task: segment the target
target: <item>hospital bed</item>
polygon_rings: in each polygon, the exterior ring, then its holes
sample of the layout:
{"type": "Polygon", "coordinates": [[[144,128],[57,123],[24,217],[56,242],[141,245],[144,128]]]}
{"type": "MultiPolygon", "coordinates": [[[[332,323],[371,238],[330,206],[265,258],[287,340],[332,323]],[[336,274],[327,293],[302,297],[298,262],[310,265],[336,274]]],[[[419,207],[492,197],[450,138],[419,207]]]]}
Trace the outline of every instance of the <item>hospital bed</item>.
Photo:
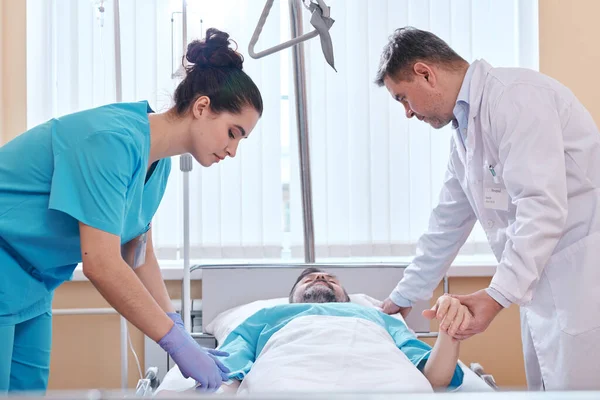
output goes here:
{"type": "MultiPolygon", "coordinates": [[[[213,338],[217,344],[221,341],[238,325],[261,308],[287,303],[288,293],[300,272],[308,266],[306,264],[272,265],[214,265],[192,266],[191,270],[202,270],[202,333],[192,334],[205,344],[207,338],[213,338]]],[[[386,298],[395,282],[402,278],[405,265],[375,264],[371,265],[357,264],[340,265],[336,264],[310,264],[337,275],[353,301],[362,305],[386,298]]],[[[473,364],[469,369],[464,363],[459,362],[464,374],[464,384],[457,390],[461,392],[488,392],[493,391],[497,388],[492,376],[486,375],[478,364],[473,364]]],[[[421,338],[438,336],[435,332],[430,332],[430,322],[421,316],[421,311],[430,308],[429,302],[418,302],[406,320],[407,325],[421,338]]],[[[168,392],[184,392],[196,384],[190,379],[185,379],[175,366],[165,376],[155,393],[168,392]]]]}

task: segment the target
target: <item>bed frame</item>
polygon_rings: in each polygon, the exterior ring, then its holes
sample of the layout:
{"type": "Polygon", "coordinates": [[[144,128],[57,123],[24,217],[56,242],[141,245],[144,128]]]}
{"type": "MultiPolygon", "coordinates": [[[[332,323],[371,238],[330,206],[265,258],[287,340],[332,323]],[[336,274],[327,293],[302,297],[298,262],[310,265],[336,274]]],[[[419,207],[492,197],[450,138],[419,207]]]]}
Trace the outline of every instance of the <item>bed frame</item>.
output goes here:
{"type": "MultiPolygon", "coordinates": [[[[253,301],[274,298],[287,297],[292,286],[303,269],[310,266],[320,268],[337,276],[349,294],[362,293],[381,300],[386,299],[403,275],[405,264],[342,265],[330,264],[273,264],[271,265],[217,265],[195,266],[191,269],[202,269],[202,331],[220,313],[236,306],[249,303],[253,301]]],[[[412,311],[406,320],[408,325],[420,336],[430,336],[430,322],[421,316],[421,311],[431,307],[427,301],[415,303],[412,311]]]]}

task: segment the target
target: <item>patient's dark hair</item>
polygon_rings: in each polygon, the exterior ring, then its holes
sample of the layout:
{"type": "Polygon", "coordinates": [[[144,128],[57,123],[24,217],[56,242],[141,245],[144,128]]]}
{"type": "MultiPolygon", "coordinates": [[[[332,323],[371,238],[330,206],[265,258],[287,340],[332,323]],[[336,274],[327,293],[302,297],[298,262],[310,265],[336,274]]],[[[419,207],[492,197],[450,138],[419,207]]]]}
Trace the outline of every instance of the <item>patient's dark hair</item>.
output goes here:
{"type": "Polygon", "coordinates": [[[175,104],[174,110],[177,115],[182,115],[186,113],[200,95],[210,97],[210,108],[214,113],[227,112],[234,114],[239,114],[244,106],[252,106],[261,116],[263,111],[263,102],[259,89],[252,80],[243,70],[243,56],[229,46],[232,41],[227,33],[211,27],[206,32],[206,37],[202,40],[195,40],[188,45],[185,57],[189,63],[186,67],[186,76],[176,89],[174,95],[175,104]]]}

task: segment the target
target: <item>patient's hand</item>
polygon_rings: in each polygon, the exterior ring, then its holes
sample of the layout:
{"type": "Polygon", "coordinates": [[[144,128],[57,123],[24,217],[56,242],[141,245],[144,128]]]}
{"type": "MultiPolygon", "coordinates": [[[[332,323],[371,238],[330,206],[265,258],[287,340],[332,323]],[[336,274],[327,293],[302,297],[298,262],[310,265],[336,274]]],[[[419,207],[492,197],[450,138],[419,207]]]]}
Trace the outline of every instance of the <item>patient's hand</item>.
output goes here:
{"type": "Polygon", "coordinates": [[[422,311],[423,316],[429,320],[436,318],[440,323],[440,331],[446,332],[450,336],[454,337],[459,330],[463,331],[467,329],[471,323],[473,317],[466,306],[462,305],[460,301],[457,299],[448,295],[443,295],[438,299],[436,303],[431,309],[422,311]]]}

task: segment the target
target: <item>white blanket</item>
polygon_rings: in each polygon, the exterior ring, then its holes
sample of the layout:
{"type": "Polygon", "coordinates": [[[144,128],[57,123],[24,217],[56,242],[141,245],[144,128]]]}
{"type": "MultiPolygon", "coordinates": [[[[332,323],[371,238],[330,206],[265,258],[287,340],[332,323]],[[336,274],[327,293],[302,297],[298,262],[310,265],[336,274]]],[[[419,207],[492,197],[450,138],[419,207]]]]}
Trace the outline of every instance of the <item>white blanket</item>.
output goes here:
{"type": "Polygon", "coordinates": [[[240,386],[238,393],[249,394],[267,391],[331,391],[340,392],[375,391],[380,390],[398,392],[432,392],[432,387],[423,375],[396,346],[390,335],[381,327],[370,321],[358,318],[324,316],[320,315],[296,318],[285,327],[271,337],[253,367],[240,386]]]}
{"type": "MultiPolygon", "coordinates": [[[[369,321],[358,318],[323,316],[306,316],[297,318],[272,336],[257,358],[253,367],[240,386],[238,394],[249,394],[265,392],[291,391],[380,392],[431,392],[432,388],[422,374],[395,345],[389,334],[381,327],[369,321]]],[[[195,382],[182,376],[178,369],[175,368],[168,373],[158,391],[167,390],[181,391],[195,387],[195,382]]],[[[465,379],[462,389],[483,391],[492,390],[470,370],[463,368],[465,379]]]]}

